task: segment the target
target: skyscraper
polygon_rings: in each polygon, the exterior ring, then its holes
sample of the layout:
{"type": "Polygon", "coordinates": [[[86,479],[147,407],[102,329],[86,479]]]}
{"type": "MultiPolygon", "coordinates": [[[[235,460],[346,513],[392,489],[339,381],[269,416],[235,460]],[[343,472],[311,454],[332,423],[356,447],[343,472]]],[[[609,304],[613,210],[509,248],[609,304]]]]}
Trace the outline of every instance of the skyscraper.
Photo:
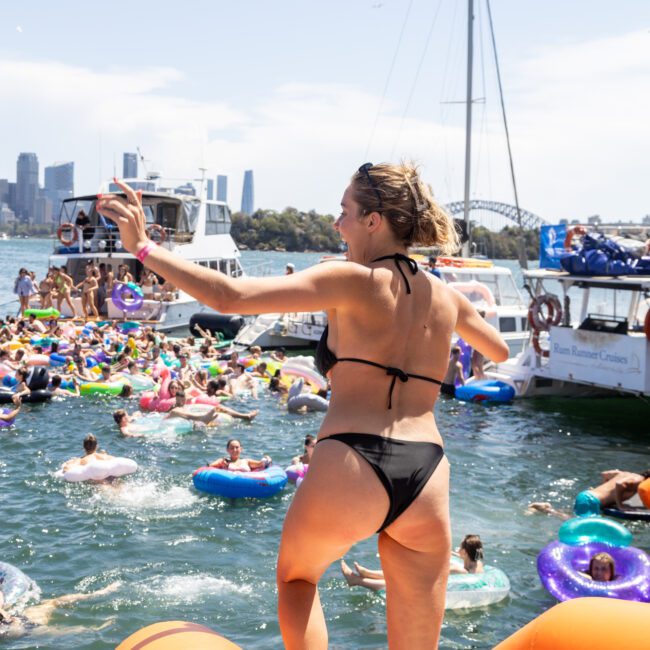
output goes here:
{"type": "Polygon", "coordinates": [[[207,179],[207,200],[213,200],[214,198],[214,180],[212,179],[207,179]]]}
{"type": "Polygon", "coordinates": [[[123,178],[138,178],[138,158],[136,153],[123,153],[123,178]]]}
{"type": "Polygon", "coordinates": [[[254,211],[254,189],[253,170],[246,170],[244,174],[244,178],[242,194],[241,209],[242,214],[252,215],[254,211]]]}
{"type": "Polygon", "coordinates": [[[227,202],[227,193],[228,177],[224,175],[217,175],[217,194],[216,199],[219,201],[227,202]]]}
{"type": "Polygon", "coordinates": [[[72,197],[74,193],[74,162],[59,162],[45,168],[44,173],[44,195],[51,203],[51,213],[55,219],[59,215],[62,201],[72,197]]]}
{"type": "Polygon", "coordinates": [[[20,153],[17,162],[16,205],[16,214],[17,218],[27,221],[33,218],[35,202],[38,196],[39,188],[39,166],[38,159],[35,153],[20,153]]]}

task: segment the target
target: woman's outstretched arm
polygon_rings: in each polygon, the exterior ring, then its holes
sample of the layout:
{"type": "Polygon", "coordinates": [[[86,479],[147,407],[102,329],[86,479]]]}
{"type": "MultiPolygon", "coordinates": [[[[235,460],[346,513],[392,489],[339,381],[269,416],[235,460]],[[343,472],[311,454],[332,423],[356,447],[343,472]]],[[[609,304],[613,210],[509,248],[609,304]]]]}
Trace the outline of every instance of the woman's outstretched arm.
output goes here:
{"type": "Polygon", "coordinates": [[[363,300],[367,270],[357,264],[330,262],[326,265],[318,266],[291,275],[272,278],[232,278],[216,271],[194,264],[175,255],[163,247],[153,245],[147,236],[145,219],[141,204],[141,193],[137,193],[127,185],[118,181],[118,185],[124,191],[126,198],[113,194],[99,195],[96,209],[103,215],[113,220],[119,227],[120,235],[126,249],[135,255],[146,247],[151,247],[145,261],[146,266],[203,303],[223,313],[252,314],[270,312],[318,311],[351,305],[363,300]]]}

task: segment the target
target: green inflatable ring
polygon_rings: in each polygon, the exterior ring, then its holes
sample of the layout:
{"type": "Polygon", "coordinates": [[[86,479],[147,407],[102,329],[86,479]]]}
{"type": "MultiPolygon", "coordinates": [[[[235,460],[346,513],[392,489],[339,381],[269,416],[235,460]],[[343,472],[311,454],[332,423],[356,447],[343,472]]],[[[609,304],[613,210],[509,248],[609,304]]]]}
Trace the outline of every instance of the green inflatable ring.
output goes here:
{"type": "Polygon", "coordinates": [[[53,308],[43,309],[31,309],[31,308],[24,311],[24,316],[28,317],[34,315],[37,319],[60,318],[60,313],[57,309],[53,308]]]}

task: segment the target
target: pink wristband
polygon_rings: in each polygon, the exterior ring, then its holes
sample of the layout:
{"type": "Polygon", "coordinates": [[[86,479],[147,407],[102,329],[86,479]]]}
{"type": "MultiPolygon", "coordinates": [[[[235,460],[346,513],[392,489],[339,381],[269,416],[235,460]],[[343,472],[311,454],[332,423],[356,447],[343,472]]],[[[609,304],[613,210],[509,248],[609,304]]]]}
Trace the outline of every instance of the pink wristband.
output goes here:
{"type": "Polygon", "coordinates": [[[149,242],[144,246],[137,252],[136,257],[142,264],[145,258],[149,255],[152,250],[154,250],[157,244],[153,242],[149,242]]]}

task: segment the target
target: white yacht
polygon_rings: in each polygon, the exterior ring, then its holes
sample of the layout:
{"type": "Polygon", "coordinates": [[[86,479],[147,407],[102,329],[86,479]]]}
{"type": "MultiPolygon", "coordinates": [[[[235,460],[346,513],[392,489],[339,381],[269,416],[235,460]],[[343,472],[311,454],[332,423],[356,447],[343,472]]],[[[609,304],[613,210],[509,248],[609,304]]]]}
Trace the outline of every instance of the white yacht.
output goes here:
{"type": "MultiPolygon", "coordinates": [[[[509,346],[511,356],[518,354],[529,337],[527,316],[528,306],[517,288],[510,269],[495,265],[489,261],[470,258],[439,258],[438,270],[443,281],[465,295],[477,308],[486,311],[486,320],[500,331],[509,346]]],[[[299,313],[269,314],[261,315],[242,328],[235,339],[235,343],[244,346],[258,345],[264,349],[281,347],[290,348],[312,348],[321,337],[327,323],[326,312],[304,312],[299,313]]],[[[320,261],[325,262],[331,259],[346,259],[342,257],[327,257],[320,261]]],[[[423,261],[423,257],[416,254],[413,258],[423,261]]]]}
{"type": "Polygon", "coordinates": [[[578,276],[559,271],[540,269],[523,273],[532,286],[535,299],[530,309],[544,309],[544,315],[538,319],[542,327],[531,331],[530,341],[519,355],[495,366],[486,373],[488,377],[506,382],[513,386],[518,397],[618,395],[650,396],[650,310],[648,306],[650,275],[610,276],[578,276]]]}
{"type": "MultiPolygon", "coordinates": [[[[151,173],[144,179],[124,179],[130,186],[143,192],[142,201],[150,233],[167,249],[196,264],[215,269],[234,277],[244,275],[240,252],[230,233],[231,217],[228,207],[224,202],[206,199],[208,185],[201,180],[197,194],[191,183],[176,188],[166,187],[159,174],[151,173]]],[[[124,249],[116,226],[96,212],[96,195],[73,197],[64,201],[60,212],[59,240],[55,244],[53,254],[49,257],[50,266],[65,266],[76,285],[83,279],[87,262],[91,260],[97,265],[111,266],[116,280],[119,266],[125,264],[136,282],[140,282],[144,267],[136,258],[124,249]],[[90,218],[90,226],[83,232],[73,225],[81,210],[90,218]]],[[[192,315],[204,313],[217,314],[183,291],[175,291],[164,300],[159,288],[151,299],[145,299],[139,310],[126,313],[116,306],[109,295],[100,310],[106,318],[144,321],[158,329],[168,331],[189,326],[192,315]]],[[[100,191],[120,193],[119,187],[107,182],[100,191]]],[[[76,313],[82,314],[80,297],[74,297],[76,313]]],[[[62,305],[62,316],[72,316],[71,312],[65,301],[62,305]]]]}

